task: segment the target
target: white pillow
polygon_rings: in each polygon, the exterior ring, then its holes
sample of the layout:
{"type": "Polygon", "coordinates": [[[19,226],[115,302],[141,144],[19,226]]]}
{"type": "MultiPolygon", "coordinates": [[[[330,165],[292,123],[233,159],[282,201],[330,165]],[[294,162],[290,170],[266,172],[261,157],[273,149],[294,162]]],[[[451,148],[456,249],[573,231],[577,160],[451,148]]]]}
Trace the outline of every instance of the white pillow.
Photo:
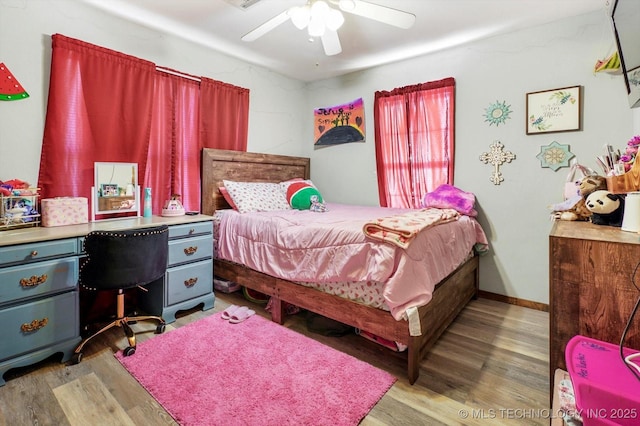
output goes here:
{"type": "Polygon", "coordinates": [[[253,212],[260,212],[284,210],[290,210],[291,208],[282,192],[281,186],[277,183],[251,182],[239,182],[223,180],[224,186],[231,197],[240,213],[253,212]]]}

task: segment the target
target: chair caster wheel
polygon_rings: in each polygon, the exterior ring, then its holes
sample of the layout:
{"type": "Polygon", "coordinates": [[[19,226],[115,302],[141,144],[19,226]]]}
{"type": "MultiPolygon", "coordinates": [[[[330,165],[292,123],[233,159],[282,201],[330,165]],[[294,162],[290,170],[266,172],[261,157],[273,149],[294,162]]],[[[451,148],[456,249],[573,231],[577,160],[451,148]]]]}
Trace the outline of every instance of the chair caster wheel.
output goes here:
{"type": "Polygon", "coordinates": [[[81,330],[80,337],[84,339],[90,336],[91,335],[91,331],[88,325],[85,325],[81,330]]]}
{"type": "Polygon", "coordinates": [[[126,356],[130,356],[134,354],[135,354],[136,349],[133,347],[129,346],[123,350],[123,355],[126,356]]]}
{"type": "Polygon", "coordinates": [[[83,357],[83,353],[81,352],[77,353],[74,353],[71,358],[71,364],[75,365],[80,363],[83,357]]]}
{"type": "Polygon", "coordinates": [[[155,334],[160,334],[164,333],[165,329],[165,324],[159,324],[156,329],[155,334]]]}

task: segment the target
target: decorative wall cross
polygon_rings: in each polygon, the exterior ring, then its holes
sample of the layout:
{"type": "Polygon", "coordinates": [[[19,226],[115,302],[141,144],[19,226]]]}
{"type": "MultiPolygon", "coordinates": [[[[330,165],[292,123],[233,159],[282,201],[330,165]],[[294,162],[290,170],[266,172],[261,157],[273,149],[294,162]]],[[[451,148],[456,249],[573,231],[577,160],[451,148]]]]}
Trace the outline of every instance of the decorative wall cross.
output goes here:
{"type": "Polygon", "coordinates": [[[489,180],[495,185],[499,185],[504,179],[500,170],[500,166],[505,163],[509,163],[516,158],[515,154],[503,150],[504,146],[500,141],[494,141],[494,143],[490,145],[491,151],[481,154],[480,160],[486,164],[491,164],[494,166],[494,170],[489,180]]]}

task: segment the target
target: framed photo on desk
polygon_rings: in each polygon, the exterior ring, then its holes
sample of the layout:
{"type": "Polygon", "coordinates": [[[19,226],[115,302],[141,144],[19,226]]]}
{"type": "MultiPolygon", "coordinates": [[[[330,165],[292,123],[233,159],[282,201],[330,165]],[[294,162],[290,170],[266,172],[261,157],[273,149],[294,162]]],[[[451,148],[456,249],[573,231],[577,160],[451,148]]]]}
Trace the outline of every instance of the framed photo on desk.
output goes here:
{"type": "Polygon", "coordinates": [[[118,186],[117,184],[101,184],[101,195],[104,197],[117,196],[119,195],[118,186]]]}

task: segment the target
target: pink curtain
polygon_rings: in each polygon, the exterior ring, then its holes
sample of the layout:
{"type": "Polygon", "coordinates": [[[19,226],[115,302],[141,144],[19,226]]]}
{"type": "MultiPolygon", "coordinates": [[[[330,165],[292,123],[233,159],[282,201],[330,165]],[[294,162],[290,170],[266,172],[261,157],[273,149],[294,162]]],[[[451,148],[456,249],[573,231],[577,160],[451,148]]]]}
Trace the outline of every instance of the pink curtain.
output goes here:
{"type": "Polygon", "coordinates": [[[454,158],[454,110],[455,81],[452,77],[443,80],[399,88],[389,92],[381,91],[375,93],[374,106],[376,157],[380,205],[401,208],[419,208],[424,194],[433,190],[442,183],[453,184],[454,158]]]}
{"type": "Polygon", "coordinates": [[[198,128],[200,108],[200,89],[197,81],[158,71],[155,82],[150,144],[147,159],[147,171],[144,177],[144,187],[152,188],[152,201],[154,214],[160,214],[165,201],[170,199],[172,195],[177,194],[186,210],[199,210],[200,202],[200,145],[198,128]]]}
{"type": "Polygon", "coordinates": [[[202,147],[243,151],[247,150],[249,104],[249,90],[203,77],[201,81],[201,133],[202,147]]]}
{"type": "Polygon", "coordinates": [[[139,173],[144,176],[153,100],[153,85],[156,71],[153,63],[56,34],[52,38],[52,58],[48,104],[46,114],[38,184],[42,198],[61,196],[82,196],[90,199],[94,176],[94,162],[129,162],[138,163],[139,173]]]}
{"type": "Polygon", "coordinates": [[[83,196],[90,199],[94,176],[94,162],[138,162],[140,187],[152,187],[153,214],[160,214],[164,203],[174,194],[179,194],[186,210],[200,210],[200,160],[202,147],[230,149],[246,151],[248,130],[249,90],[205,78],[196,78],[182,73],[178,76],[157,70],[153,63],[57,34],[52,37],[52,54],[51,77],[38,183],[42,199],[60,196],[83,196]]]}

